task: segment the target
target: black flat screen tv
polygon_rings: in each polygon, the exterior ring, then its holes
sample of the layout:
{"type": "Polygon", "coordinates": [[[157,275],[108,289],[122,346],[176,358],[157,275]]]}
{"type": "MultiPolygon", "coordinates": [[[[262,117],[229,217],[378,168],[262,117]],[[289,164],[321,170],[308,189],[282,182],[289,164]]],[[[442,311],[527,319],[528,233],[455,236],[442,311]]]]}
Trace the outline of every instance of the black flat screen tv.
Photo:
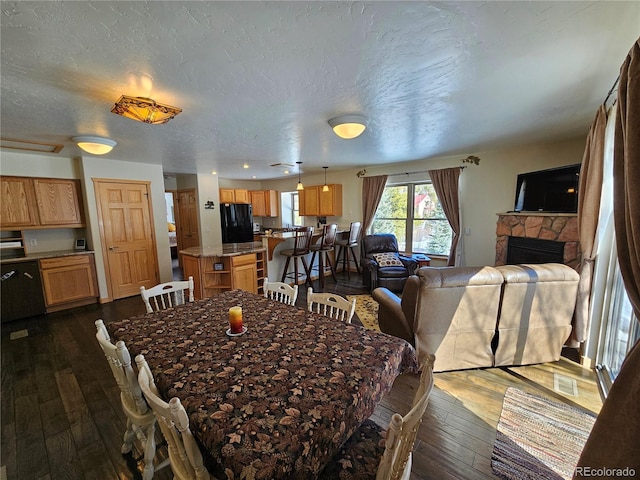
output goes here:
{"type": "Polygon", "coordinates": [[[514,211],[518,212],[522,211],[564,213],[577,213],[580,164],[562,167],[519,174],[517,178],[515,205],[514,211]]]}

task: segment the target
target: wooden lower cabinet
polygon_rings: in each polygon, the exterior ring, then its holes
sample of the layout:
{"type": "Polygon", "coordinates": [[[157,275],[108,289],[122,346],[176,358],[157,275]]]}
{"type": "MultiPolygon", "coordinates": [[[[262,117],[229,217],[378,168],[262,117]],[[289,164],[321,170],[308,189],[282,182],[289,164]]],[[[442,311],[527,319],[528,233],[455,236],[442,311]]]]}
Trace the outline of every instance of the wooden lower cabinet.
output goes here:
{"type": "Polygon", "coordinates": [[[81,254],[39,260],[47,314],[48,313],[89,304],[97,303],[98,292],[93,254],[81,254]]]}
{"type": "Polygon", "coordinates": [[[215,256],[199,257],[188,255],[182,256],[184,278],[193,277],[194,281],[194,297],[198,299],[207,298],[228,290],[239,289],[262,295],[265,273],[265,251],[259,251],[245,254],[225,256],[215,256]]]}

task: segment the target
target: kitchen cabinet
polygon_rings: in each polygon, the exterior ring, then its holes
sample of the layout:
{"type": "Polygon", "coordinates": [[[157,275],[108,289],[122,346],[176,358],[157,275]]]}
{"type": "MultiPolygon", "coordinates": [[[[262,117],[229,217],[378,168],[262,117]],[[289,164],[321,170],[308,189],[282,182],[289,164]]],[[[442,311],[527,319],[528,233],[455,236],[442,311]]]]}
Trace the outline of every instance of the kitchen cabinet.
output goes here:
{"type": "Polygon", "coordinates": [[[262,217],[266,216],[266,212],[265,193],[264,191],[250,191],[250,196],[252,208],[252,213],[254,217],[262,217]]]}
{"type": "Polygon", "coordinates": [[[14,229],[31,227],[39,225],[39,221],[37,216],[35,196],[33,189],[33,183],[31,178],[2,176],[0,179],[0,227],[3,229],[14,229]]]}
{"type": "Polygon", "coordinates": [[[275,190],[260,190],[258,191],[249,191],[252,207],[254,217],[276,217],[279,215],[278,202],[278,192],[275,190]]]}
{"type": "Polygon", "coordinates": [[[300,202],[300,216],[342,216],[342,184],[328,184],[329,192],[322,192],[323,185],[307,186],[302,190],[299,198],[300,202]]]}
{"type": "Polygon", "coordinates": [[[250,198],[249,189],[236,189],[220,188],[219,193],[220,203],[251,203],[250,198]]]}
{"type": "Polygon", "coordinates": [[[33,178],[34,191],[39,218],[41,226],[70,227],[84,227],[83,211],[82,204],[80,200],[80,184],[79,180],[43,178],[33,178]]]}
{"type": "Polygon", "coordinates": [[[195,256],[182,253],[183,270],[185,279],[192,275],[194,279],[194,297],[198,299],[207,298],[227,290],[240,289],[261,295],[266,273],[266,251],[262,249],[249,253],[234,255],[217,255],[195,256]]]}
{"type": "Polygon", "coordinates": [[[81,198],[81,189],[79,180],[30,177],[16,177],[4,176],[0,178],[1,202],[0,228],[9,230],[43,228],[80,228],[85,226],[81,198]]]}
{"type": "Polygon", "coordinates": [[[92,253],[88,253],[42,259],[39,261],[47,313],[97,302],[98,292],[96,278],[94,258],[92,253]]]}

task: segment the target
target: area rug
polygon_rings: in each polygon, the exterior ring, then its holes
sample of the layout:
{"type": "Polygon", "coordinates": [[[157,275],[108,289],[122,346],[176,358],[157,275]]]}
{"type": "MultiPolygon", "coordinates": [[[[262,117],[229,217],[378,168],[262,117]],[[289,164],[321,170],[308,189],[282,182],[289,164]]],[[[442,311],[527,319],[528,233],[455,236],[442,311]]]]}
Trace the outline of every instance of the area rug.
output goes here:
{"type": "Polygon", "coordinates": [[[511,387],[506,390],[491,461],[493,473],[507,480],[542,479],[571,479],[580,455],[595,420],[593,415],[564,404],[552,401],[546,398],[526,393],[518,389],[511,387]]]}
{"type": "Polygon", "coordinates": [[[370,329],[380,331],[377,319],[378,303],[368,294],[363,294],[359,295],[348,295],[347,297],[350,302],[355,297],[356,303],[355,312],[358,318],[364,327],[370,329]]]}

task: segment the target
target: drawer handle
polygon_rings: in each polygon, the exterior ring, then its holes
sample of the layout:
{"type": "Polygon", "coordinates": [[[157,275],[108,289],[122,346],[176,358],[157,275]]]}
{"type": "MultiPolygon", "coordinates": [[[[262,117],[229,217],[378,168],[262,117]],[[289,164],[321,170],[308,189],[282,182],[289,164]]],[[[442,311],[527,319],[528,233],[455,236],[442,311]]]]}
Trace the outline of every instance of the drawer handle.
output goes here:
{"type": "Polygon", "coordinates": [[[15,269],[4,274],[0,277],[0,280],[3,281],[7,280],[13,276],[16,272],[15,269]]]}

